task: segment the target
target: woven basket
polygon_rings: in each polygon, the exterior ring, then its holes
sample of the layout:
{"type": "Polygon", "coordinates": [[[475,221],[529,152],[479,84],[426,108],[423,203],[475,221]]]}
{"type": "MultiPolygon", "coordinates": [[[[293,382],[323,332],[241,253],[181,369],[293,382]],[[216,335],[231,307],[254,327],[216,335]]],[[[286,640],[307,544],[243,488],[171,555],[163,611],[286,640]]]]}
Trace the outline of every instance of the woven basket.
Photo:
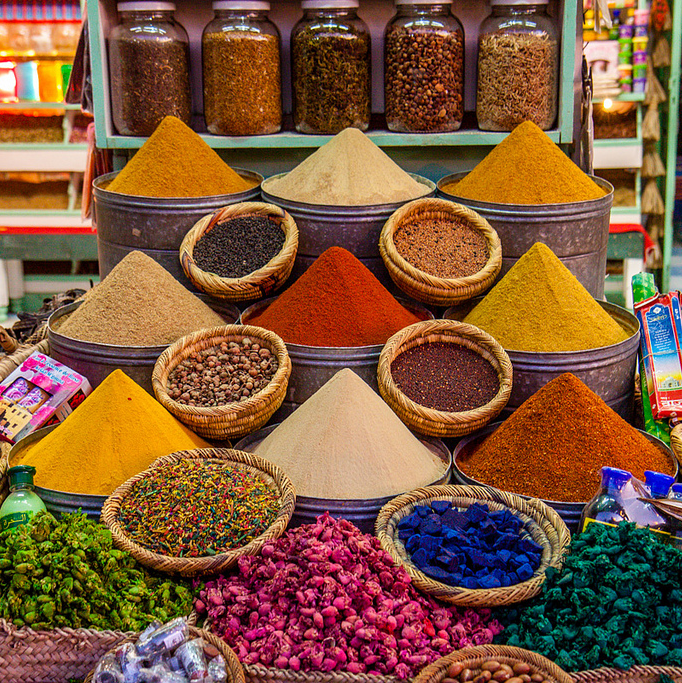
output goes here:
{"type": "Polygon", "coordinates": [[[396,562],[404,566],[418,589],[444,602],[461,606],[480,607],[490,607],[513,604],[533,597],[540,591],[545,579],[545,570],[549,567],[561,568],[570,542],[570,534],[565,524],[555,511],[537,499],[526,500],[516,495],[486,487],[442,485],[421,488],[397,497],[382,508],[377,518],[375,530],[382,547],[396,562]],[[418,569],[410,560],[403,544],[398,538],[397,524],[412,512],[415,506],[431,503],[436,500],[447,500],[459,509],[465,509],[475,502],[487,504],[492,511],[508,509],[523,521],[525,530],[542,548],[541,564],[530,579],[512,586],[487,589],[468,589],[444,584],[430,578],[418,569]]]}
{"type": "Polygon", "coordinates": [[[645,666],[635,666],[627,670],[623,670],[612,668],[602,668],[572,673],[572,677],[575,683],[658,683],[661,673],[666,675],[679,683],[682,683],[682,667],[660,666],[645,666]]]}
{"type": "Polygon", "coordinates": [[[245,676],[248,683],[407,683],[395,677],[374,675],[365,673],[355,674],[343,671],[320,672],[316,671],[306,672],[297,672],[290,669],[282,669],[270,668],[259,665],[243,665],[245,676]]]}
{"type": "Polygon", "coordinates": [[[282,286],[291,273],[298,248],[298,229],[292,217],[284,210],[274,205],[258,202],[244,202],[225,207],[200,219],[191,229],[184,238],[179,251],[181,265],[189,280],[200,290],[214,297],[234,302],[260,299],[282,286]],[[281,251],[265,265],[257,270],[241,278],[227,278],[201,270],[193,260],[193,249],[202,236],[217,225],[239,216],[266,216],[272,218],[284,232],[285,240],[281,251]]]}
{"type": "Polygon", "coordinates": [[[285,344],[278,335],[262,328],[246,325],[232,325],[201,330],[180,339],[166,349],[157,360],[152,375],[152,384],[157,400],[179,420],[203,437],[210,439],[225,439],[244,436],[262,427],[284,401],[291,371],[291,362],[285,344]],[[246,337],[255,340],[275,354],[279,364],[278,370],[265,388],[255,395],[242,402],[234,402],[215,407],[199,407],[184,405],[170,398],[166,388],[170,372],[193,353],[225,342],[240,341],[246,337]]]}
{"type": "MultiPolygon", "coordinates": [[[[198,637],[215,646],[221,653],[225,661],[227,673],[227,679],[228,683],[245,683],[245,678],[243,669],[233,650],[222,640],[208,631],[191,626],[189,626],[190,634],[194,639],[198,637]]],[[[94,672],[94,666],[85,679],[84,683],[92,683],[94,672]]],[[[129,638],[125,640],[135,642],[136,638],[129,638]]]]}
{"type": "Polygon", "coordinates": [[[35,631],[28,627],[17,628],[9,622],[0,619],[0,680],[4,683],[62,683],[72,678],[81,678],[86,676],[104,654],[135,634],[113,631],[98,631],[90,629],[61,628],[43,631],[35,631]]]}
{"type": "Polygon", "coordinates": [[[451,320],[432,320],[413,324],[398,332],[389,339],[381,352],[378,365],[378,383],[381,396],[404,423],[416,432],[435,437],[449,437],[464,436],[481,428],[498,416],[508,402],[512,390],[513,368],[508,355],[495,339],[475,326],[451,320]],[[490,362],[497,373],[499,381],[499,390],[490,402],[474,409],[461,412],[445,412],[423,406],[408,398],[398,387],[391,374],[391,365],[397,356],[411,348],[433,342],[443,342],[456,343],[474,351],[490,362]]]}
{"type": "Polygon", "coordinates": [[[293,514],[296,500],[295,490],[289,478],[275,465],[257,455],[230,449],[197,449],[173,453],[155,460],[148,469],[124,482],[105,502],[102,511],[101,520],[111,531],[114,544],[120,549],[127,551],[142,565],[162,572],[190,577],[221,572],[235,564],[240,557],[258,554],[265,543],[278,538],[283,534],[293,514]],[[118,519],[121,503],[130,493],[135,483],[145,478],[155,469],[176,463],[184,459],[198,460],[219,463],[241,463],[248,470],[273,483],[280,493],[280,509],[274,522],[262,533],[244,546],[211,556],[182,558],[164,555],[150,551],[132,541],[120,526],[118,519]]]}
{"type": "Polygon", "coordinates": [[[545,676],[545,680],[555,683],[573,683],[571,676],[548,659],[534,652],[516,647],[496,645],[480,645],[455,651],[428,665],[415,678],[413,683],[440,683],[447,675],[447,670],[452,663],[462,663],[468,669],[475,670],[487,661],[492,660],[512,666],[517,663],[524,663],[530,665],[532,673],[539,673],[545,676]]]}
{"type": "Polygon", "coordinates": [[[436,306],[449,306],[481,294],[492,285],[501,269],[502,261],[502,250],[499,236],[486,220],[475,212],[459,204],[444,199],[426,198],[413,201],[396,210],[383,227],[379,244],[381,256],[394,283],[409,296],[419,301],[436,306]],[[484,267],[478,272],[469,276],[458,278],[443,278],[428,274],[409,263],[396,249],[393,238],[400,228],[416,221],[425,219],[460,220],[482,233],[487,242],[489,257],[484,267]]]}

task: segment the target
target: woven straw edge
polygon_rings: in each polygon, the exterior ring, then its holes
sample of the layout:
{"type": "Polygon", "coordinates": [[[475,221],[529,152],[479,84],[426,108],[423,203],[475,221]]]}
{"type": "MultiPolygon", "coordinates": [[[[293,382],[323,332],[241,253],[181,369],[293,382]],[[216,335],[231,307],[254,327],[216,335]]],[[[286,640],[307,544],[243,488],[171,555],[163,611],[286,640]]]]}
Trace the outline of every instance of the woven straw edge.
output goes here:
{"type": "Polygon", "coordinates": [[[181,338],[164,350],[155,364],[152,375],[152,386],[157,400],[174,416],[202,436],[210,438],[224,438],[241,437],[263,426],[284,401],[292,366],[286,346],[278,335],[262,328],[249,325],[230,325],[200,330],[181,338]],[[185,406],[171,399],[166,389],[170,372],[195,349],[214,346],[224,341],[241,341],[245,336],[263,343],[276,355],[279,365],[278,369],[265,388],[245,401],[228,403],[217,407],[207,407],[185,406]]]}
{"type": "Polygon", "coordinates": [[[159,458],[152,463],[148,469],[132,477],[122,484],[106,499],[102,509],[101,520],[111,532],[113,541],[117,548],[129,552],[139,562],[145,566],[165,573],[176,574],[187,577],[224,571],[236,563],[240,557],[258,554],[265,543],[279,538],[284,532],[293,514],[296,500],[295,489],[290,479],[280,468],[257,455],[231,449],[197,449],[176,452],[159,458]],[[279,490],[280,502],[280,509],[274,522],[257,537],[244,546],[217,555],[198,558],[181,558],[166,556],[146,549],[129,539],[120,526],[118,519],[121,503],[131,491],[135,483],[143,479],[158,468],[178,462],[184,459],[199,460],[214,460],[241,463],[263,472],[272,478],[279,490]]]}
{"type": "MultiPolygon", "coordinates": [[[[657,678],[663,673],[674,679],[682,679],[682,667],[662,666],[652,666],[638,665],[626,670],[605,667],[597,669],[575,672],[571,673],[575,683],[600,683],[608,681],[610,683],[629,683],[633,681],[652,679],[657,678]]],[[[657,680],[650,682],[657,683],[657,680]]]]}
{"type": "Polygon", "coordinates": [[[444,199],[434,198],[424,198],[415,200],[397,209],[385,224],[381,232],[379,243],[381,256],[394,283],[410,296],[420,301],[436,305],[450,305],[476,296],[490,287],[501,270],[502,262],[502,250],[500,238],[497,233],[483,217],[465,206],[444,199]],[[405,220],[416,215],[434,212],[441,212],[466,221],[472,227],[482,232],[488,245],[489,257],[485,266],[473,275],[457,278],[442,278],[431,275],[414,267],[397,251],[393,239],[394,234],[399,230],[405,220]]]}
{"type": "MultiPolygon", "coordinates": [[[[225,660],[228,677],[228,683],[246,683],[243,667],[242,666],[233,650],[221,639],[209,631],[190,625],[190,634],[193,638],[200,637],[207,642],[215,646],[220,652],[225,660]]],[[[84,680],[84,683],[91,683],[94,675],[94,668],[84,680]]],[[[137,638],[128,638],[125,642],[135,642],[137,638]]],[[[115,648],[106,653],[112,652],[115,648]]]]}
{"type": "Polygon", "coordinates": [[[507,353],[493,337],[473,325],[456,321],[440,319],[415,323],[394,334],[382,349],[378,363],[377,374],[380,395],[405,424],[419,432],[431,436],[444,437],[463,436],[484,426],[500,414],[510,398],[513,379],[513,366],[507,353]],[[443,337],[443,341],[449,340],[461,342],[481,355],[480,348],[485,349],[495,362],[491,362],[497,373],[500,384],[498,392],[487,404],[471,410],[456,413],[440,411],[420,405],[405,395],[397,386],[391,375],[391,364],[412,340],[423,339],[426,344],[432,335],[443,337]]]}
{"type": "Polygon", "coordinates": [[[362,673],[363,674],[354,674],[344,671],[320,672],[316,671],[304,672],[297,672],[290,669],[279,669],[267,667],[260,665],[243,665],[245,675],[249,683],[380,683],[399,683],[400,679],[396,677],[362,673]]]}
{"type": "MultiPolygon", "coordinates": [[[[521,662],[527,663],[556,683],[574,683],[572,677],[550,660],[537,653],[517,647],[491,644],[471,647],[455,651],[428,665],[413,679],[413,683],[440,683],[445,676],[448,668],[453,662],[461,662],[468,666],[468,663],[482,663],[486,660],[493,659],[502,663],[521,662]]],[[[475,668],[471,666],[467,668],[475,668]]]]}
{"type": "Polygon", "coordinates": [[[382,547],[397,563],[406,569],[418,589],[441,601],[460,606],[489,607],[513,604],[531,598],[539,592],[544,582],[547,567],[561,568],[571,540],[570,532],[557,512],[537,499],[526,500],[516,495],[485,487],[445,485],[420,488],[397,497],[385,505],[380,511],[375,524],[375,533],[382,547]],[[489,589],[469,589],[450,586],[433,580],[404,560],[399,553],[388,528],[391,521],[405,509],[429,501],[454,498],[470,499],[470,503],[491,501],[505,506],[511,510],[521,512],[532,518],[546,534],[550,550],[550,558],[547,566],[542,573],[516,585],[489,589]],[[548,531],[556,532],[556,540],[554,544],[548,531]]]}
{"type": "Polygon", "coordinates": [[[296,223],[289,213],[276,205],[260,202],[243,202],[225,207],[213,213],[203,217],[191,228],[182,241],[179,252],[179,259],[183,270],[190,281],[203,292],[220,299],[231,301],[244,301],[262,298],[280,287],[288,278],[292,272],[298,248],[299,234],[296,223]],[[280,252],[261,268],[241,278],[226,278],[204,271],[198,267],[193,258],[193,249],[204,234],[218,223],[242,215],[267,216],[276,219],[284,233],[285,240],[280,252]]]}

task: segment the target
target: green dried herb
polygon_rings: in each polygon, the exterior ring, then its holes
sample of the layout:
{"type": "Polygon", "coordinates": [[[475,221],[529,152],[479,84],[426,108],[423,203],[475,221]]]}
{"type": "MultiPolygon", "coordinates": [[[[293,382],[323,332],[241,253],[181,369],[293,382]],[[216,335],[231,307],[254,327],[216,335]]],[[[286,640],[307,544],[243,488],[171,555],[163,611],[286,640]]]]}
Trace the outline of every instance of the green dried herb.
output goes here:
{"type": "Polygon", "coordinates": [[[343,32],[322,25],[304,27],[292,36],[292,71],[294,102],[294,123],[299,132],[310,134],[335,134],[348,127],[354,127],[364,131],[369,125],[371,102],[371,54],[369,34],[348,23],[343,32]]]}

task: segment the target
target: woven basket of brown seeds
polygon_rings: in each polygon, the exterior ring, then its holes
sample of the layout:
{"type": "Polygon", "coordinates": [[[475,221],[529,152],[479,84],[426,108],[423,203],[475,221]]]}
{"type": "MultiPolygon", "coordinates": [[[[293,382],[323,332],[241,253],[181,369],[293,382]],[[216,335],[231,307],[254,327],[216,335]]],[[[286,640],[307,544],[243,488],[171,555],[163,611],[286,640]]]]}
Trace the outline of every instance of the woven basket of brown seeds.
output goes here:
{"type": "MultiPolygon", "coordinates": [[[[463,436],[479,429],[498,416],[508,402],[512,389],[513,369],[509,356],[495,339],[475,326],[451,320],[432,320],[412,324],[389,338],[380,355],[378,367],[378,383],[381,396],[406,425],[417,432],[433,437],[450,437],[463,436]],[[421,405],[406,395],[397,384],[391,370],[393,362],[402,354],[416,347],[433,343],[455,344],[470,350],[488,362],[497,375],[498,389],[492,398],[476,408],[459,412],[448,412],[421,405]]],[[[458,369],[452,366],[440,368],[443,373],[454,372],[458,369]]],[[[479,389],[474,383],[471,390],[479,389]]]]}
{"type": "Polygon", "coordinates": [[[504,683],[574,683],[572,677],[551,661],[538,653],[516,647],[497,645],[482,645],[455,651],[428,665],[415,678],[413,683],[464,683],[468,681],[504,683]]]}
{"type": "Polygon", "coordinates": [[[434,198],[426,198],[413,201],[396,210],[383,227],[379,244],[381,256],[392,279],[398,287],[411,297],[424,303],[440,306],[449,306],[481,294],[491,286],[499,273],[502,265],[502,251],[500,239],[496,232],[485,219],[471,209],[447,200],[434,198]],[[455,239],[460,243],[458,248],[453,244],[446,255],[440,254],[437,264],[432,259],[447,241],[441,238],[433,245],[425,244],[421,238],[417,240],[415,260],[428,260],[431,266],[444,267],[442,259],[446,259],[448,272],[456,265],[457,270],[463,272],[471,269],[471,263],[483,262],[475,272],[451,277],[438,276],[417,267],[400,252],[395,244],[416,225],[425,223],[448,231],[453,230],[459,235],[455,239]],[[487,260],[481,257],[481,251],[487,252],[487,260]]]}
{"type": "Polygon", "coordinates": [[[214,297],[234,302],[261,299],[282,286],[291,274],[298,247],[298,229],[294,220],[286,211],[274,205],[260,202],[243,202],[225,207],[200,219],[190,230],[185,237],[180,247],[179,256],[182,267],[189,280],[200,290],[214,297]],[[264,265],[253,272],[238,278],[221,277],[220,275],[202,270],[194,260],[194,248],[202,237],[218,226],[235,218],[243,218],[251,216],[269,218],[277,224],[284,234],[284,242],[280,251],[264,265]]]}
{"type": "Polygon", "coordinates": [[[200,330],[180,339],[166,349],[157,360],[152,375],[152,384],[157,400],[179,420],[203,437],[220,440],[244,436],[262,427],[280,406],[284,400],[291,371],[291,362],[285,344],[278,335],[262,328],[248,325],[231,325],[200,330]]]}

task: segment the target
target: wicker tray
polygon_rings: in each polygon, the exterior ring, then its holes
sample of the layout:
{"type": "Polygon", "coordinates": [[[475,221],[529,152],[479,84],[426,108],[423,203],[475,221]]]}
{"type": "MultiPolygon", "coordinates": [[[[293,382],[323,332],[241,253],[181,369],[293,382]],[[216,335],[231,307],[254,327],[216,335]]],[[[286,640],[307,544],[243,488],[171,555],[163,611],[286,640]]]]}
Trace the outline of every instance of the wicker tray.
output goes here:
{"type": "Polygon", "coordinates": [[[283,534],[293,514],[296,498],[293,485],[288,477],[277,467],[268,461],[254,454],[228,449],[196,449],[177,452],[157,459],[147,470],[131,478],[116,489],[112,495],[107,498],[103,507],[101,520],[111,531],[114,544],[119,548],[129,552],[140,564],[158,571],[185,576],[193,576],[216,573],[226,570],[237,562],[240,557],[257,554],[266,542],[277,538],[283,534]],[[131,491],[134,484],[147,476],[155,469],[176,463],[183,459],[202,460],[221,463],[240,463],[253,472],[275,484],[280,494],[280,510],[274,522],[262,533],[246,545],[217,555],[192,558],[181,558],[164,555],[147,550],[130,539],[120,526],[118,519],[121,503],[131,491]]]}
{"type": "Polygon", "coordinates": [[[284,342],[278,335],[262,328],[248,325],[230,325],[223,327],[204,329],[183,337],[167,348],[157,360],[152,375],[152,384],[157,400],[174,416],[201,436],[210,439],[225,439],[244,436],[262,427],[284,401],[291,371],[291,362],[284,342]],[[265,388],[255,395],[242,402],[234,402],[215,407],[198,407],[184,405],[170,398],[166,388],[170,372],[193,352],[216,346],[223,342],[240,341],[246,337],[256,340],[276,355],[279,365],[278,370],[265,388]]]}
{"type": "Polygon", "coordinates": [[[658,683],[661,673],[666,675],[679,683],[682,683],[682,667],[658,666],[635,666],[627,670],[623,670],[612,668],[603,668],[572,673],[573,680],[577,683],[658,683]]]}
{"type": "Polygon", "coordinates": [[[397,497],[382,508],[376,521],[376,534],[384,550],[390,554],[397,563],[404,566],[418,589],[441,601],[461,606],[490,607],[513,604],[533,597],[540,591],[545,579],[545,570],[549,567],[561,568],[570,542],[570,534],[565,524],[556,512],[537,499],[526,500],[516,495],[485,487],[443,485],[421,488],[397,497]],[[397,538],[397,526],[401,519],[409,515],[416,505],[426,504],[436,500],[447,500],[460,509],[468,507],[475,502],[487,504],[491,510],[509,509],[523,521],[525,529],[533,539],[542,546],[541,564],[530,579],[512,586],[487,589],[468,589],[449,585],[433,580],[412,564],[402,542],[397,538]]]}
{"type": "Polygon", "coordinates": [[[284,210],[274,205],[260,202],[244,202],[225,207],[199,220],[191,229],[184,238],[179,251],[181,265],[189,280],[200,290],[214,297],[229,301],[238,302],[263,298],[284,284],[291,274],[298,247],[298,229],[292,217],[284,210]],[[202,236],[217,225],[237,216],[267,216],[273,219],[284,232],[285,240],[281,251],[265,265],[259,269],[241,278],[227,278],[201,270],[193,260],[193,249],[202,236]]]}
{"type": "Polygon", "coordinates": [[[464,664],[466,668],[475,669],[488,660],[494,660],[504,664],[513,665],[517,663],[526,663],[536,672],[545,675],[546,680],[556,683],[573,683],[571,676],[565,672],[550,660],[534,652],[516,647],[496,645],[482,645],[455,651],[425,667],[414,679],[414,683],[440,683],[446,676],[448,667],[455,662],[464,664]]]}
{"type": "MultiPolygon", "coordinates": [[[[215,646],[223,656],[225,660],[228,678],[227,679],[228,683],[245,683],[245,678],[243,669],[234,652],[225,642],[213,634],[205,630],[199,629],[190,625],[190,633],[193,638],[200,637],[205,641],[215,646]]],[[[92,683],[92,679],[94,674],[94,666],[85,679],[84,683],[92,683]]],[[[137,638],[127,638],[128,641],[134,642],[137,638]]],[[[111,647],[109,651],[115,649],[111,647]]]]}
{"type": "Polygon", "coordinates": [[[374,675],[365,673],[355,674],[343,671],[319,672],[298,672],[288,669],[269,668],[261,665],[244,665],[243,667],[247,683],[407,683],[395,677],[374,675]]]}
{"type": "Polygon", "coordinates": [[[501,242],[497,233],[484,218],[470,209],[459,204],[443,199],[425,198],[413,201],[396,210],[383,227],[379,243],[381,256],[392,279],[397,286],[412,298],[425,303],[438,306],[449,306],[479,295],[490,287],[501,270],[502,260],[501,242]],[[458,278],[447,278],[436,277],[414,267],[396,249],[393,238],[397,231],[406,224],[425,219],[459,219],[481,232],[487,241],[489,257],[485,266],[478,272],[469,276],[458,278]]]}
{"type": "Polygon", "coordinates": [[[433,320],[413,324],[398,332],[390,338],[380,354],[378,366],[378,383],[381,396],[403,422],[413,430],[426,435],[438,437],[464,436],[483,427],[500,413],[508,402],[512,390],[513,368],[508,355],[495,339],[480,329],[468,324],[450,320],[433,320]],[[471,349],[490,362],[497,372],[500,386],[498,392],[490,402],[472,410],[460,412],[444,412],[423,406],[410,399],[398,387],[391,376],[391,365],[397,356],[411,348],[431,342],[452,342],[471,349]]]}

